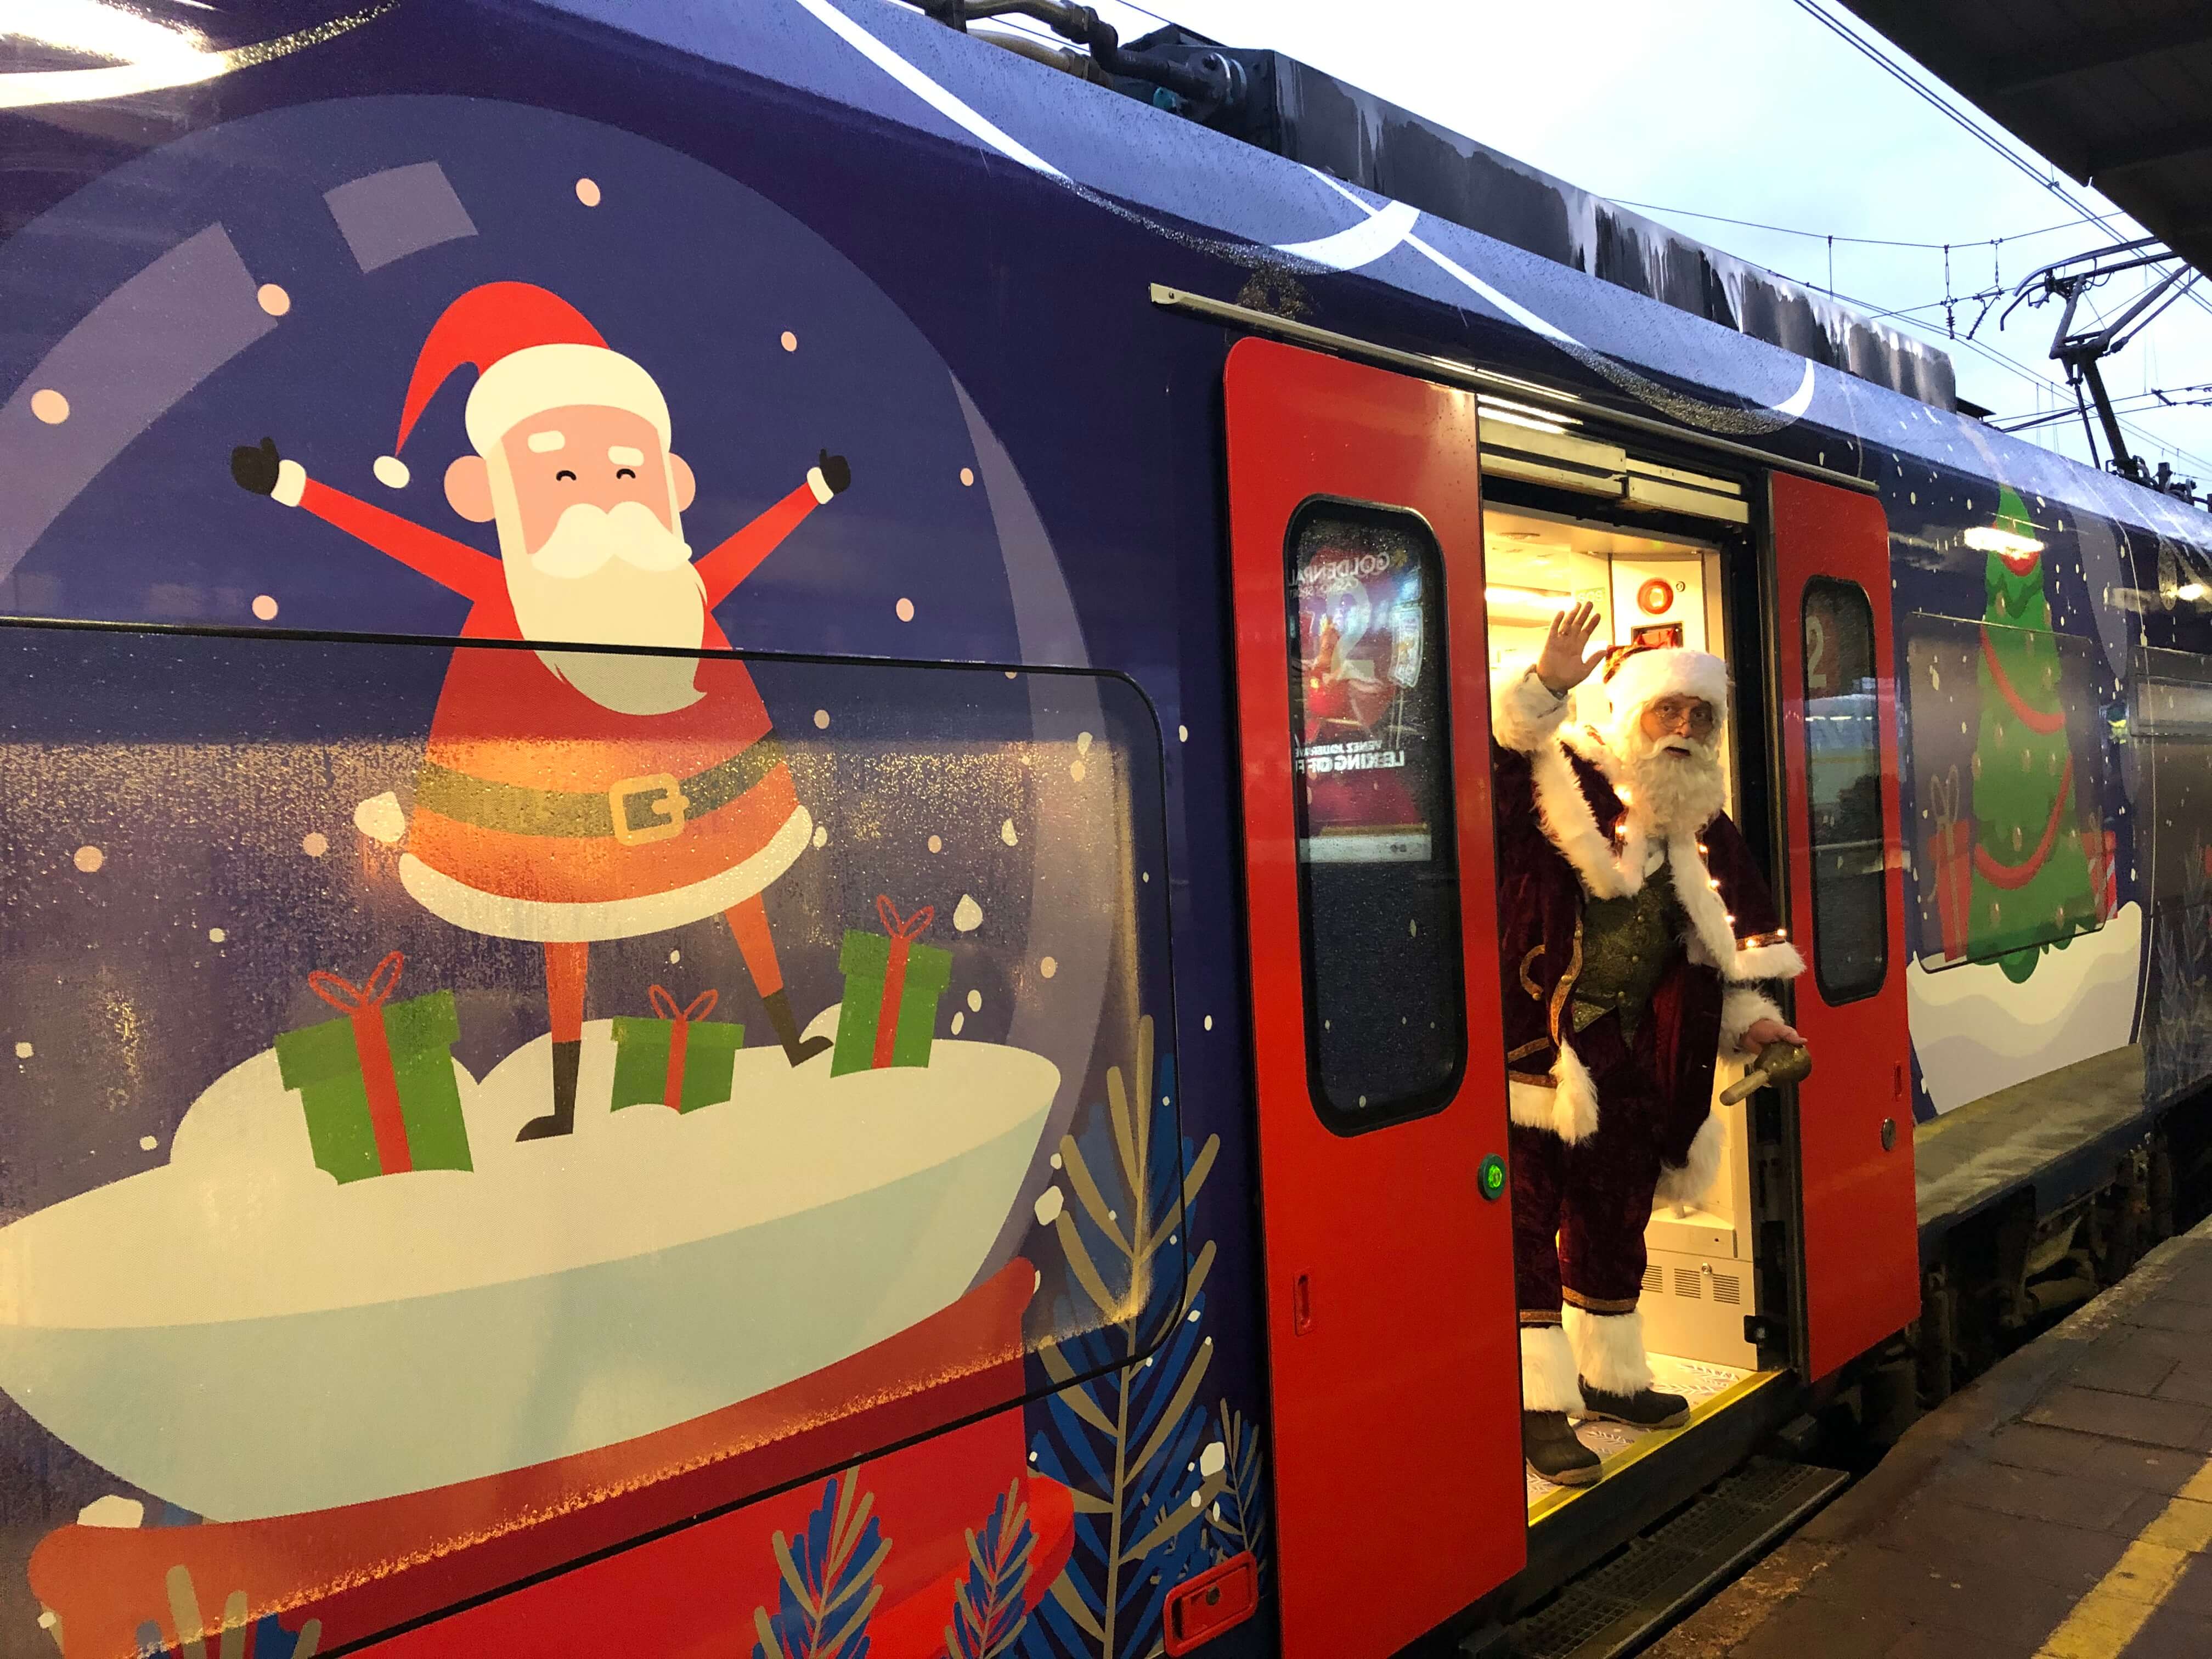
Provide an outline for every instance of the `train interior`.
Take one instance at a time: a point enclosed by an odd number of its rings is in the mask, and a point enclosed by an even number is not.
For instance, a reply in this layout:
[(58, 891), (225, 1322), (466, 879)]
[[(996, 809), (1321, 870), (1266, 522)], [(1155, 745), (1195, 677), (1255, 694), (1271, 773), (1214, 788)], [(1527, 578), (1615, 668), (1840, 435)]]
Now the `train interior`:
[[(1517, 507), (1490, 506), (1485, 515), (1486, 610), (1492, 682), (1520, 672), (1534, 656), (1553, 616), (1580, 600), (1594, 601), (1602, 615), (1599, 640), (1613, 645), (1647, 640), (1729, 655), (1720, 546), (1686, 537)], [(1723, 1108), (1716, 1102), (1729, 1137), (1723, 1176), (1698, 1208), (1668, 1206), (1654, 1214), (1647, 1233), (1648, 1261), (1641, 1309), (1658, 1386), (1692, 1400), (1692, 1426), (1724, 1408), (1759, 1376), (1759, 1354), (1746, 1335), (1745, 1317), (1758, 1313), (1751, 1169), (1744, 1103)], [(1591, 1421), (1578, 1427), (1584, 1442), (1606, 1459), (1608, 1475), (1679, 1431), (1656, 1434)], [(1527, 1484), (1532, 1523), (1577, 1496), (1530, 1473)], [(1593, 718), (1589, 699), (1603, 697), (1594, 679), (1570, 718)], [(1736, 1074), (1726, 1066), (1716, 1081), (1716, 1096)], [(1729, 756), (1732, 808), (1735, 803), (1735, 757)]]

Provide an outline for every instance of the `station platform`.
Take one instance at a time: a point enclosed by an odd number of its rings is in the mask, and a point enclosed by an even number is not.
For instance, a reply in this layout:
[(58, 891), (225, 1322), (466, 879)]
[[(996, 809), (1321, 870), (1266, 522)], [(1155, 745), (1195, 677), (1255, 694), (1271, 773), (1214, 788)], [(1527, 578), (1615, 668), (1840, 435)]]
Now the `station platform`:
[(1646, 1650), (1649, 1659), (2212, 1659), (2212, 1222), (2155, 1249), (2125, 1279), (1923, 1418), (1875, 1468), (1704, 1607)]

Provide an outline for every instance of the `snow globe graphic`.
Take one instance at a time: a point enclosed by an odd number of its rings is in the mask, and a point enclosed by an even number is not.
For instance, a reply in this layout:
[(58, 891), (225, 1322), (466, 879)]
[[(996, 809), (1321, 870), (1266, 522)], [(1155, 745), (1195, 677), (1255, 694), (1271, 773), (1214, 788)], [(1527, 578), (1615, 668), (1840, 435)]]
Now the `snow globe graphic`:
[[(1009, 1271), (1048, 1214), (1056, 1147), (1167, 989), (1160, 744), (1148, 705), (1126, 681), (1091, 675), (1073, 603), (1036, 507), (982, 414), (911, 319), (823, 237), (737, 179), (638, 136), (569, 116), (489, 100), (414, 96), (342, 100), (241, 118), (148, 154), (88, 186), (0, 246), (0, 295), (21, 319), (0, 349), (0, 570), (15, 614), (213, 631), (32, 630), (0, 679), (0, 749), (37, 773), (39, 798), (0, 805), (10, 935), (82, 946), (131, 1050), (88, 1034), (83, 974), (26, 945), (0, 953), (0, 998), (15, 1012), (27, 1120), (59, 1127), (18, 1166), (22, 1218), (0, 1231), (0, 1390), (102, 1472), (199, 1517), (243, 1522), (374, 1503), (570, 1459), (708, 1418), (924, 1327)], [(682, 522), (697, 555), (811, 487), (813, 509), (713, 612), (756, 682), (810, 833), (764, 895), (787, 994), (826, 1050), (797, 1064), (769, 1036), (732, 931), (714, 910), (593, 942), (571, 1135), (518, 1141), (556, 1074), (541, 935), (463, 931), (412, 902), (398, 873), (425, 805), (422, 747), (455, 659), (514, 645), (453, 641), (470, 603), (302, 510), (294, 473), (264, 500), (223, 459), (264, 440), (299, 476), (491, 556), (494, 538), (448, 510), (439, 469), (468, 453), (465, 374), (430, 399), (398, 454), (402, 397), (426, 331), (457, 295), (499, 281), (554, 292), (657, 381), (698, 490)], [(669, 1082), (618, 1108), (641, 1028)], [(285, 1042), (328, 1026), (337, 1059), (298, 1072)], [(64, 1156), (88, 1133), (150, 1150), (126, 1162)], [(405, 982), (374, 1000), (368, 970), (396, 954)], [(323, 1111), (367, 1113), (343, 1150)], [(446, 1153), (421, 1156), (429, 1112), (443, 1112)], [(834, 501), (817, 483), (835, 455), (852, 475)]]

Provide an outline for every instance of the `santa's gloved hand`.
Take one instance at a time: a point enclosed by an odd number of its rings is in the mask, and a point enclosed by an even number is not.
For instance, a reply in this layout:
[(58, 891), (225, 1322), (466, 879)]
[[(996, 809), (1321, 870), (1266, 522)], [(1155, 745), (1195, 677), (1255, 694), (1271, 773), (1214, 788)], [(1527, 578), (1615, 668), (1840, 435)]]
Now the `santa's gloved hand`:
[(819, 453), (817, 465), (825, 483), (833, 494), (841, 494), (850, 486), (852, 477), (851, 469), (847, 459), (840, 455), (832, 455), (825, 448)]
[(278, 483), (281, 459), (272, 438), (264, 437), (258, 447), (234, 447), (231, 455), (231, 471), (235, 483), (250, 492), (264, 496), (272, 495)]
[(1742, 1054), (1753, 1054), (1777, 1042), (1784, 1042), (1801, 1047), (1804, 1046), (1805, 1040), (1796, 1030), (1782, 1021), (1771, 1018), (1762, 1018), (1753, 1022), (1740, 1039), (1739, 1047)]

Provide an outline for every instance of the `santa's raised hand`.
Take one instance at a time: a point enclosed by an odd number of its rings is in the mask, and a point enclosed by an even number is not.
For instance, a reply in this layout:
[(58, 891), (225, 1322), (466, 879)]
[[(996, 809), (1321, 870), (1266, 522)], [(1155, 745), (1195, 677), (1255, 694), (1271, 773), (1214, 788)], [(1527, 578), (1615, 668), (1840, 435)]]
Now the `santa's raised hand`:
[(282, 460), (272, 438), (264, 437), (258, 446), (241, 446), (233, 448), (230, 465), (233, 478), (242, 489), (264, 496), (272, 495), (279, 480)]
[(1585, 680), (1603, 658), (1603, 653), (1585, 657), (1588, 647), (1601, 623), (1597, 606), (1585, 600), (1553, 617), (1535, 665), (1535, 672), (1546, 688), (1556, 696), (1562, 696)]

